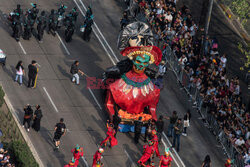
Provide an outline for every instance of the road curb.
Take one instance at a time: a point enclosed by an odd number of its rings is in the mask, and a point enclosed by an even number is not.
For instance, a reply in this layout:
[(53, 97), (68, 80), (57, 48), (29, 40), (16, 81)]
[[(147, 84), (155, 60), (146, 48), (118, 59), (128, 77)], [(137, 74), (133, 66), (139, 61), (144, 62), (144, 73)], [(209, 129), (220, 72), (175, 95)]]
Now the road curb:
[(4, 99), (7, 106), (13, 117), (13, 118), (15, 121), (23, 137), (30, 149), (35, 159), (39, 166), (40, 167), (45, 167), (42, 162), (36, 150), (35, 149), (35, 148), (26, 132), (24, 130), (21, 126), (19, 120), (18, 122), (18, 117), (15, 112), (13, 107), (9, 100), (7, 95), (5, 93)]

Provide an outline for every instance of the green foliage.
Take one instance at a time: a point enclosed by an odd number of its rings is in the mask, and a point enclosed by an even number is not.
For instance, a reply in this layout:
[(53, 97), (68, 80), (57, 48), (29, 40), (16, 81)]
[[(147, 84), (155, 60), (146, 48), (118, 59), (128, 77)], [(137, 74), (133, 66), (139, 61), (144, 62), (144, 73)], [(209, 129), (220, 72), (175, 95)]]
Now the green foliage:
[(0, 108), (4, 102), (4, 96), (5, 94), (1, 86), (0, 87)]
[(249, 46), (246, 48), (243, 47), (241, 43), (238, 43), (238, 48), (241, 52), (246, 58), (244, 61), (244, 65), (245, 66), (241, 67), (241, 71), (242, 70), (246, 69), (249, 70), (250, 64), (250, 50), (249, 52), (250, 47)]
[(28, 146), (25, 142), (19, 141), (11, 141), (13, 142), (9, 143), (9, 148), (8, 148), (10, 152), (14, 157), (13, 156), (15, 163), (16, 161), (17, 166), (28, 167), (39, 167), (39, 166), (35, 160)]
[(230, 6), (230, 7), (234, 13), (238, 16), (242, 25), (245, 25), (250, 16), (250, 4), (249, 0), (232, 0), (232, 2)]

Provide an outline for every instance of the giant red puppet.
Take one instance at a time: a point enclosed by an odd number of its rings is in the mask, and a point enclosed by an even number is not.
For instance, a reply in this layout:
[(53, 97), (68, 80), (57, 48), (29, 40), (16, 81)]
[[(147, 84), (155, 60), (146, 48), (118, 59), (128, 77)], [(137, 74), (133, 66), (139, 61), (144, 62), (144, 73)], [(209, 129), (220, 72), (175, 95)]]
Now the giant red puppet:
[(153, 119), (157, 120), (156, 111), (156, 107), (158, 103), (160, 94), (160, 90), (155, 86), (151, 80), (144, 72), (149, 65), (153, 63), (157, 65), (160, 63), (162, 56), (162, 52), (158, 47), (154, 46), (135, 46), (131, 47), (128, 47), (121, 52), (122, 56), (127, 56), (133, 63), (133, 68), (128, 72), (123, 74), (120, 79), (118, 79), (114, 82), (108, 85), (108, 88), (105, 105), (108, 111), (111, 120), (115, 112), (114, 106), (118, 105), (121, 110), (125, 111), (130, 114), (140, 114), (144, 112), (144, 108), (148, 107), (150, 113)]

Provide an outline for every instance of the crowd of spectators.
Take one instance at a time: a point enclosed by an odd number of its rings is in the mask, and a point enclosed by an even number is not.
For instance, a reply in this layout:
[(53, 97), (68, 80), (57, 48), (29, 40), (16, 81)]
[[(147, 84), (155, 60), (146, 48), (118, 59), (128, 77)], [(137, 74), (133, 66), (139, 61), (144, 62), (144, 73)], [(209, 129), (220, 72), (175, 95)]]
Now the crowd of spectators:
[(241, 91), (238, 77), (228, 78), (226, 73), (227, 55), (219, 53), (218, 46), (218, 42), (216, 38), (212, 39), (204, 35), (204, 29), (198, 27), (198, 26), (193, 19), (190, 11), (185, 5), (179, 10), (176, 9), (176, 2), (173, 0), (137, 0), (139, 7), (139, 11), (145, 15), (155, 35), (156, 42), (163, 43), (163, 53), (167, 52), (166, 48), (170, 47), (177, 57), (179, 65), (183, 68), (181, 70), (186, 72), (190, 79), (190, 86), (195, 87), (199, 90), (200, 94), (204, 101), (203, 105), (204, 107), (209, 106), (209, 111), (217, 120), (222, 129), (228, 136), (233, 144), (244, 157), (245, 164), (250, 164), (250, 135), (249, 112), (247, 112), (246, 106), (243, 102), (241, 95)]
[(0, 150), (0, 167), (12, 167), (16, 166), (9, 161), (11, 161), (10, 159), (10, 155), (7, 150), (6, 152), (2, 147)]

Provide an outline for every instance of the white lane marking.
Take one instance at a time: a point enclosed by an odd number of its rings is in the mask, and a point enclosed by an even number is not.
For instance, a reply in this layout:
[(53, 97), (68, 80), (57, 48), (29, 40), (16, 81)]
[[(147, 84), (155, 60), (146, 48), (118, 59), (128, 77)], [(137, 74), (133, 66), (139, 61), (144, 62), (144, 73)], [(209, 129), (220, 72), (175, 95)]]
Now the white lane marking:
[(132, 159), (129, 155), (127, 151), (126, 150), (125, 148), (124, 150), (125, 154), (126, 154), (130, 161), (133, 167), (135, 167), (135, 164)]
[[(105, 38), (99, 28), (95, 22), (94, 21), (94, 25), (101, 36), (108, 47), (115, 58), (117, 62), (118, 61), (119, 61), (115, 54), (113, 50), (110, 46)], [(87, 9), (83, 3), (82, 0), (79, 0), (83, 7), (86, 12), (87, 10)]]
[[(177, 157), (181, 163), (183, 167), (185, 167), (185, 164), (184, 163), (177, 152), (176, 151), (174, 147), (173, 150)], [(171, 143), (164, 132), (163, 131), (163, 135), (169, 144), (171, 148), (172, 146), (172, 144)]]
[(70, 55), (70, 53), (66, 46), (57, 32), (56, 33), (56, 34), (64, 48), (68, 55)]
[(24, 49), (24, 48), (21, 43), (20, 40), (18, 43), (22, 50), (25, 55), (27, 54), (25, 50)]
[(89, 91), (97, 104), (100, 109), (101, 111), (102, 109), (102, 108), (97, 99), (90, 88), (88, 88)]
[(85, 166), (85, 167), (89, 167), (89, 166), (84, 156), (81, 157), (84, 162)]
[[(109, 53), (107, 49), (103, 43), (99, 36), (96, 32), (94, 28), (93, 30), (95, 35), (101, 44), (103, 48), (107, 54), (114, 66), (116, 63), (115, 62)], [(81, 13), (83, 16), (84, 18), (85, 16), (85, 14), (84, 13), (76, 1), (77, 0), (74, 0), (74, 1), (76, 5), (79, 9)]]
[[(99, 41), (107, 54), (114, 66), (116, 64), (113, 59), (109, 53), (107, 49), (101, 40), (99, 36), (96, 32), (94, 28), (93, 31)], [(79, 9), (81, 14), (83, 15), (84, 18), (85, 16), (85, 14), (84, 13), (77, 2), (75, 1), (77, 0), (74, 0), (75, 3)]]
[(50, 96), (45, 87), (43, 87), (43, 88), (49, 99), (56, 112), (58, 112), (58, 110), (56, 106), (52, 100)]
[[(170, 154), (173, 159), (178, 167), (180, 167), (180, 166), (175, 158), (171, 152), (170, 150), (169, 152)], [(166, 144), (162, 138), (161, 140), (162, 142), (166, 150), (167, 147), (168, 148)], [(164, 151), (165, 153), (165, 150)]]

